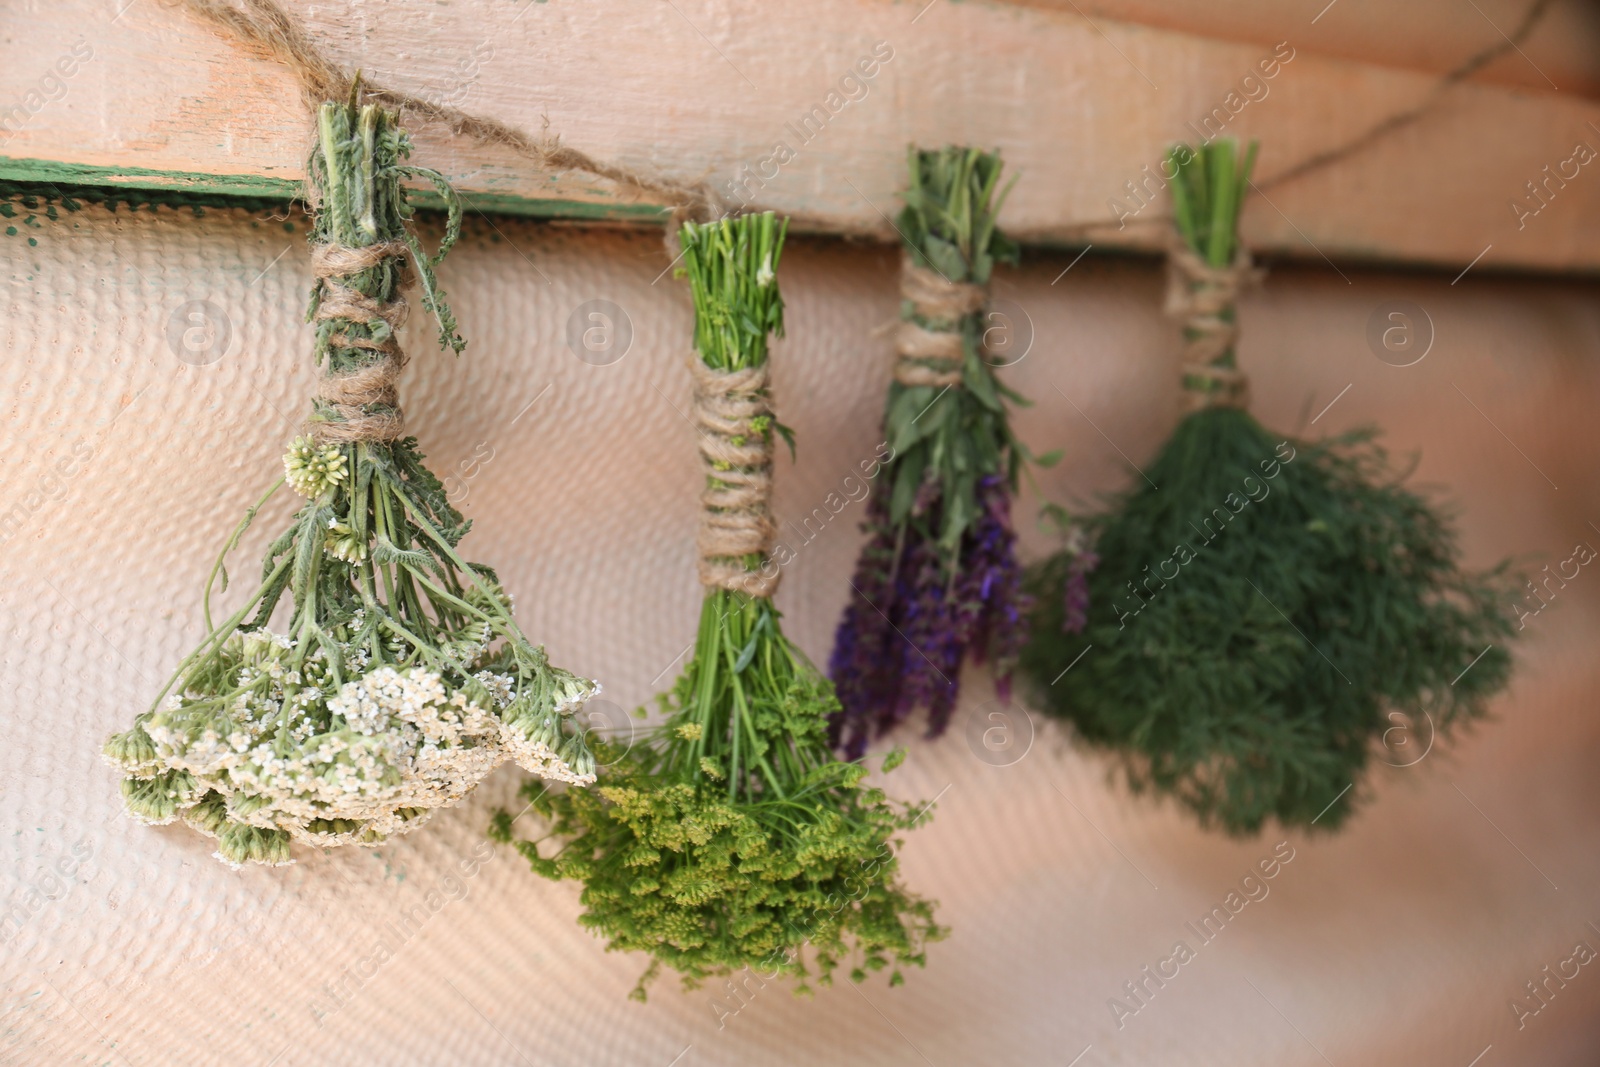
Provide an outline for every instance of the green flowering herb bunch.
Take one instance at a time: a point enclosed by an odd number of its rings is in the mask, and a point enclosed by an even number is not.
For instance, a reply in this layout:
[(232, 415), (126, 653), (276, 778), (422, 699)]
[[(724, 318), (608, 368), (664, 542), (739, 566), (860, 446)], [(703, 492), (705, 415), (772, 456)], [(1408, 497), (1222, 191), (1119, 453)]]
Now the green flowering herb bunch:
[(1193, 408), (1145, 471), (1143, 483), (1088, 526), (1099, 565), (1085, 572), (1083, 546), (1072, 546), (1030, 569), (1026, 583), (1036, 607), (1021, 666), (1043, 708), (1071, 721), (1086, 740), (1122, 753), (1132, 785), (1175, 797), (1208, 824), (1236, 833), (1254, 833), (1270, 818), (1289, 826), (1335, 828), (1354, 810), (1374, 745), (1399, 728), (1421, 748), (1485, 713), (1485, 704), (1509, 679), (1512, 626), (1497, 604), (1508, 585), (1503, 566), (1482, 574), (1463, 570), (1452, 525), (1427, 498), (1406, 488), (1370, 430), (1312, 443), (1268, 432), (1248, 412), (1246, 382), (1235, 366), (1235, 295), (1252, 270), (1236, 236), (1236, 220), (1254, 155), (1220, 140), (1195, 150), (1180, 145), (1172, 154), (1174, 206), (1181, 246), (1173, 253), (1173, 302), (1186, 323), (1185, 385)]
[[(311, 309), (324, 376), (307, 435), (290, 444), (283, 478), (247, 512), (213, 568), (202, 599), (207, 636), (182, 662), (149, 711), (106, 743), (105, 755), (122, 773), (125, 804), (135, 819), (156, 824), (181, 820), (219, 840), (217, 857), (232, 865), (289, 863), (291, 840), (316, 845), (371, 844), (421, 825), (434, 811), (455, 802), (507, 758), (542, 776), (582, 785), (594, 781), (594, 760), (569, 718), (599, 687), (552, 665), (515, 624), (509, 598), (491, 568), (463, 560), (458, 548), (470, 525), (450, 504), (412, 437), (403, 437), (394, 385), (403, 357), (394, 335), (406, 309), (401, 293), (414, 267), (444, 345), (459, 352), (463, 344), (432, 272), (459, 232), (461, 205), (439, 175), (402, 164), (410, 143), (388, 110), (324, 104), (310, 174), (317, 214), (312, 239), (317, 281)], [(289, 525), (266, 551), (260, 584), (231, 615), (215, 623), (211, 596), (229, 586), (224, 561), (258, 511), (285, 482), (305, 500)], [(415, 174), (432, 180), (451, 205), (445, 242), (431, 257), (411, 234), (402, 180)]]
[[(854, 980), (888, 966), (899, 983), (899, 964), (923, 965), (925, 943), (943, 935), (929, 903), (907, 892), (897, 881), (899, 836), (923, 816), (866, 783), (867, 768), (835, 759), (828, 741), (828, 721), (839, 709), (832, 685), (782, 633), (779, 614), (769, 598), (777, 573), (758, 546), (763, 539), (773, 434), (783, 434), (766, 397), (767, 334), (782, 328), (782, 306), (774, 276), (785, 230), (771, 213), (684, 227), (681, 239), (696, 312), (697, 404), (707, 478), (700, 545), (702, 582), (707, 585), (692, 661), (658, 704), (664, 720), (643, 743), (623, 753), (600, 746), (606, 765), (596, 789), (553, 791), (531, 780), (524, 792), (546, 829), (543, 838), (515, 842), (538, 874), (582, 881), (583, 924), (607, 939), (610, 950), (648, 952), (654, 959), (633, 994), (640, 999), (663, 963), (678, 972), (688, 986), (750, 966), (764, 975), (783, 973), (825, 982), (848, 959)], [(501, 811), (491, 832), (501, 841), (512, 841), (512, 816)], [(884, 762), (888, 771), (904, 756), (898, 751)]]

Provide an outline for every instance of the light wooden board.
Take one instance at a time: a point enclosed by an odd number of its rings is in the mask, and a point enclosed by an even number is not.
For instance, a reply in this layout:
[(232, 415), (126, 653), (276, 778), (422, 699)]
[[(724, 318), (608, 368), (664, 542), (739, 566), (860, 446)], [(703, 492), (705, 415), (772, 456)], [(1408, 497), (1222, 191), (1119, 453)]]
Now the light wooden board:
[[(1168, 28), (1202, 37), (1268, 46), (1289, 37), (1316, 54), (1440, 75), (1456, 68), (1488, 45), (1503, 44), (1540, 0), (1378, 0), (1012, 0), (1017, 3), (1086, 17)], [(1555, 0), (1543, 8), (1527, 38), (1472, 74), (1476, 82), (1594, 96), (1600, 93), (1600, 51), (1593, 46), (1600, 32), (1600, 7), (1585, 0)]]
[[(821, 0), (803, 5), (756, 4), (753, 0), (672, 0), (665, 2), (487, 0), (287, 3), (337, 60), (382, 82), (533, 129), (547, 128), (595, 156), (683, 181), (710, 178), (727, 192), (741, 176), (748, 202), (794, 214), (802, 228), (890, 239), (907, 143), (997, 145), (1020, 178), (1003, 221), (1028, 242), (1156, 247), (1165, 237), (1166, 198), (1141, 174), (1212, 112), (1229, 118), (1224, 132), (1263, 140), (1259, 177), (1269, 192), (1249, 203), (1243, 225), (1255, 248), (1348, 264), (1358, 259), (1581, 271), (1600, 267), (1600, 183), (1587, 166), (1549, 186), (1549, 206), (1520, 220), (1512, 204), (1547, 167), (1558, 168), (1580, 140), (1600, 149), (1600, 107), (1576, 93), (1479, 81), (1451, 89), (1423, 119), (1328, 168), (1273, 188), (1271, 178), (1427, 99), (1439, 76), (1409, 51), (1374, 53), (1411, 68), (1350, 60), (1355, 31), (1307, 9), (1285, 39), (1276, 78), (1245, 82), (1273, 47), (1223, 40), (1176, 29), (1081, 15), (1071, 6)], [(0, 103), (22, 104), (0, 118), (0, 178), (282, 193), (301, 176), (309, 126), (287, 69), (157, 0), (21, 0), (0, 53)], [(417, 129), (417, 160), (445, 171), (486, 210), (535, 214), (656, 216), (585, 175), (541, 173), (513, 154)], [(1152, 200), (1121, 228), (1115, 218), (1140, 206), (1125, 190), (1141, 181)], [(881, 61), (870, 80), (855, 71), (876, 50)], [(1134, 0), (1117, 0), (1129, 18), (1149, 16)], [(826, 121), (818, 132), (800, 128), (812, 112)], [(1502, 29), (1515, 23), (1504, 4), (1494, 5)], [(1456, 31), (1458, 49), (1479, 31)]]

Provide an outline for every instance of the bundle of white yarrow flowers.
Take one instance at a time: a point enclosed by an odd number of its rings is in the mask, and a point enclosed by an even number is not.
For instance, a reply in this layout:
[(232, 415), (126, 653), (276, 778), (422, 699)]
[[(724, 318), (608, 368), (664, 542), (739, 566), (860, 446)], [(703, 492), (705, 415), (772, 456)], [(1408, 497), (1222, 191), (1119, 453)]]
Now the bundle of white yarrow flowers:
[[(464, 345), (432, 271), (459, 234), (461, 203), (438, 174), (401, 164), (411, 146), (389, 111), (324, 104), (307, 187), (317, 212), (312, 232), (316, 353), (324, 373), (307, 434), (290, 444), (283, 479), (245, 515), (213, 569), (202, 599), (207, 634), (132, 728), (109, 739), (103, 753), (122, 774), (125, 806), (136, 819), (156, 825), (181, 820), (220, 841), (216, 856), (231, 865), (290, 863), (290, 843), (371, 845), (414, 828), (459, 799), (508, 759), (537, 775), (581, 786), (594, 782), (594, 761), (573, 716), (600, 687), (554, 666), (514, 623), (511, 600), (491, 568), (463, 560), (457, 547), (469, 528), (402, 427), (395, 386), (404, 358), (394, 334), (407, 310), (401, 291), (414, 277), (439, 325), (441, 344), (459, 352)], [(229, 618), (212, 624), (211, 595), (228, 587), (224, 560), (264, 503), (286, 482), (305, 499), (287, 530), (268, 546), (259, 587)], [(437, 186), (450, 207), (439, 251), (427, 255), (410, 229), (402, 178), (421, 177)]]

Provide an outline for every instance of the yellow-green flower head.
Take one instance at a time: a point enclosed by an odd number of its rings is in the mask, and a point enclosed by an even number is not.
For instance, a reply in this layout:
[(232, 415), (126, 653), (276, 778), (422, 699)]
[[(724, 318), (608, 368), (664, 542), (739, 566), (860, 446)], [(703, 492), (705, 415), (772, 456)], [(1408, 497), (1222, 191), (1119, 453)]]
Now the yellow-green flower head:
[(343, 453), (337, 445), (318, 446), (311, 438), (301, 437), (292, 441), (284, 458), (286, 480), (294, 491), (308, 498), (315, 499), (344, 482), (349, 474)]

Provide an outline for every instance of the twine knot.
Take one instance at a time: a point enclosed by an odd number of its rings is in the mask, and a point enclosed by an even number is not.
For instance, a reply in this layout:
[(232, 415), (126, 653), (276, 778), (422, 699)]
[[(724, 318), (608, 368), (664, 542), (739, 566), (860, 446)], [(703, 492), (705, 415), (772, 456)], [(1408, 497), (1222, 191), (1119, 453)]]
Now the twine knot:
[(323, 284), (314, 321), (334, 321), (367, 325), (382, 322), (388, 327), (380, 341), (335, 328), (328, 337), (329, 345), (374, 353), (375, 359), (352, 369), (335, 371), (330, 357), (324, 367), (318, 390), (318, 413), (308, 424), (309, 435), (320, 443), (397, 440), (403, 433), (403, 414), (398, 404), (397, 382), (406, 360), (395, 333), (407, 317), (408, 307), (398, 284), (393, 298), (383, 303), (346, 284), (343, 279), (378, 265), (386, 259), (399, 257), (403, 268), (408, 248), (404, 242), (390, 241), (356, 248), (332, 243), (314, 246), (312, 253), (313, 274)]
[[(701, 497), (703, 510), (697, 540), (700, 582), (705, 586), (736, 591), (754, 597), (771, 597), (782, 575), (768, 560), (775, 531), (770, 512), (771, 475), (773, 454), (770, 427), (772, 412), (768, 392), (768, 368), (764, 365), (727, 372), (707, 367), (697, 355), (690, 360), (695, 389), (694, 418), (700, 433), (700, 452), (708, 484)], [(748, 570), (745, 560), (751, 556), (762, 556), (761, 569)]]
[(1183, 242), (1175, 242), (1168, 255), (1168, 280), (1164, 313), (1183, 320), (1185, 329), (1184, 382), (1192, 411), (1216, 407), (1247, 408), (1249, 395), (1247, 376), (1232, 365), (1232, 354), (1240, 332), (1232, 313), (1238, 297), (1245, 288), (1259, 283), (1265, 272), (1253, 266), (1248, 250), (1240, 246), (1232, 263), (1224, 267), (1212, 267)]
[(946, 387), (961, 384), (964, 349), (961, 322), (964, 317), (981, 310), (988, 300), (985, 287), (967, 283), (951, 282), (935, 271), (916, 265), (908, 252), (902, 255), (900, 294), (917, 316), (938, 327), (927, 327), (910, 320), (899, 321), (895, 334), (897, 357), (893, 378), (904, 385)]

